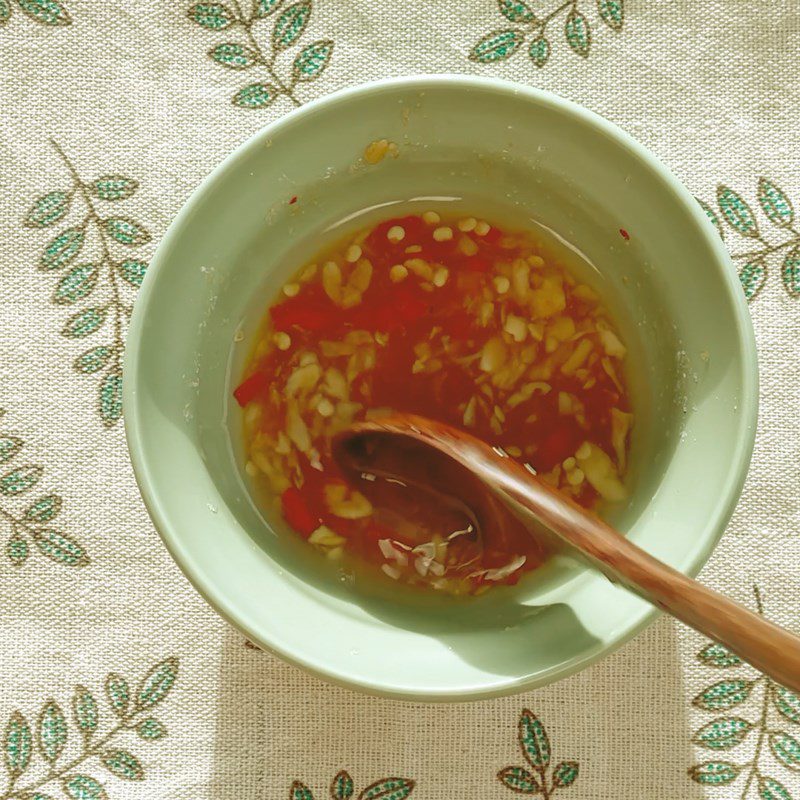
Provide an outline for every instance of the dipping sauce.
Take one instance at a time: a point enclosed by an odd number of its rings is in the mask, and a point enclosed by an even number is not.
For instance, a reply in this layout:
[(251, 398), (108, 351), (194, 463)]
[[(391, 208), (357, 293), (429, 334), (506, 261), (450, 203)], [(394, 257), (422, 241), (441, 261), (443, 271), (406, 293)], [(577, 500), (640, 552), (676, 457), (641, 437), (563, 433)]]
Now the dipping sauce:
[(389, 578), (456, 594), (479, 593), (494, 585), (515, 583), (523, 572), (537, 568), (548, 557), (543, 545), (522, 529), (476, 531), (467, 508), (438, 502), (408, 486), (391, 487), (401, 501), (390, 508), (375, 508), (363, 494), (345, 482), (330, 454), (330, 438), (353, 422), (397, 411), (416, 413), (460, 427), (496, 446), (585, 507), (623, 500), (628, 437), (632, 422), (623, 367), (626, 350), (597, 293), (572, 275), (534, 231), (509, 231), (474, 217), (453, 218), (431, 211), (385, 220), (353, 236), (300, 269), (266, 312), (261, 334), (234, 396), (243, 408), (247, 471), (264, 498), (272, 498), (290, 527), (330, 559), (374, 566)]

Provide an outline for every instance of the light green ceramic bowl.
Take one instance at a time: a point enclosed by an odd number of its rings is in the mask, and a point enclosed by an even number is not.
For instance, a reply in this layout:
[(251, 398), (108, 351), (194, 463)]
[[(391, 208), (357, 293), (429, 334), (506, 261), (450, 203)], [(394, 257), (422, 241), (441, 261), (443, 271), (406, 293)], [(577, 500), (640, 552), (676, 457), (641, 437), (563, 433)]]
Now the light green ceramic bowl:
[[(214, 608), (257, 644), (327, 679), (370, 692), (406, 698), (464, 700), (530, 689), (576, 672), (622, 644), (654, 618), (654, 609), (599, 575), (562, 556), (512, 589), (498, 589), (473, 600), (423, 599), (399, 587), (393, 594), (368, 580), (344, 581), (280, 523), (260, 513), (241, 470), (240, 411), (230, 399), (262, 310), (288, 276), (329, 239), (377, 214), (447, 203), (515, 220), (532, 218), (575, 246), (596, 267), (587, 275), (615, 306), (630, 345), (630, 376), (638, 420), (632, 448), (633, 496), (613, 521), (646, 550), (686, 573), (697, 574), (720, 536), (737, 501), (751, 454), (757, 410), (757, 371), (753, 333), (742, 293), (720, 238), (689, 193), (654, 157), (615, 126), (571, 103), (543, 92), (495, 80), (442, 76), (385, 81), (346, 90), (307, 105), (269, 125), (231, 155), (197, 190), (168, 231), (148, 271), (133, 316), (125, 364), (124, 407), (129, 446), (139, 485), (155, 525), (181, 568)], [(368, 168), (360, 158), (367, 143), (383, 137), (399, 144), (401, 156)]]

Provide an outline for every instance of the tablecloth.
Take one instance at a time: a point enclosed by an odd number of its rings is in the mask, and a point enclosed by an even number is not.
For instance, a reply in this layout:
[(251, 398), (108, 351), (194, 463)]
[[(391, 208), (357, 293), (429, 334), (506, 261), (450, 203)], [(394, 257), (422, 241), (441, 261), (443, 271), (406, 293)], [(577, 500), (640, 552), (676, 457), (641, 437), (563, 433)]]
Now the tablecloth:
[(310, 99), (370, 79), (416, 73), (455, 72), (501, 77), (554, 91), (602, 114), (638, 138), (683, 180), (725, 236), (749, 302), (760, 356), (761, 408), (753, 465), (737, 512), (701, 579), (796, 631), (800, 629), (800, 435), (800, 224), (799, 91), (800, 9), (796, 0), (566, 0), (223, 0), (0, 0), (0, 501), (0, 800), (172, 798), (178, 800), (275, 798), (502, 798), (521, 793), (589, 798), (800, 798), (800, 700), (693, 632), (663, 617), (628, 645), (581, 674), (528, 694), (472, 704), (428, 705), (375, 699), (328, 685), (254, 648), (206, 606), (166, 553), (139, 499), (125, 446), (120, 401), (121, 361), (128, 316), (155, 245), (193, 188), (226, 154), (260, 127)]

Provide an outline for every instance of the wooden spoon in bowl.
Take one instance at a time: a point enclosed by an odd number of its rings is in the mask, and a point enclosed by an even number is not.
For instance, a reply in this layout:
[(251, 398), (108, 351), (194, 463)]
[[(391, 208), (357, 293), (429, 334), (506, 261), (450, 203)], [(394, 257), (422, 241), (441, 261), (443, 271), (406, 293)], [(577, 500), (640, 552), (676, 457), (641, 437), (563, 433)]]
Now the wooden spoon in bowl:
[[(657, 560), (597, 517), (543, 482), (499, 449), (450, 426), (410, 414), (398, 414), (354, 425), (334, 438), (332, 453), (348, 478), (355, 482), (365, 473), (415, 484), (459, 501), (472, 512), (479, 527), (524, 523), (533, 535), (553, 535), (582, 555), (613, 582), (621, 584), (678, 619), (720, 643), (787, 688), (800, 692), (800, 638)], [(361, 480), (358, 487), (370, 492), (371, 483)]]

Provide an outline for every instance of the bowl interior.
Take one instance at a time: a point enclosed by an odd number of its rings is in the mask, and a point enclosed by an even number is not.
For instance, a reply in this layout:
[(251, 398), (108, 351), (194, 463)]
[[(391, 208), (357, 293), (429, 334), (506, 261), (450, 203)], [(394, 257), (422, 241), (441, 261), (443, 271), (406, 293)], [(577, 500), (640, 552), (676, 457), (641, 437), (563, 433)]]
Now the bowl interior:
[[(288, 276), (329, 241), (379, 218), (414, 208), (447, 207), (485, 216), (510, 226), (541, 225), (578, 252), (570, 259), (612, 306), (629, 346), (629, 377), (637, 420), (632, 449), (632, 499), (613, 513), (613, 523), (653, 554), (686, 572), (696, 572), (710, 553), (734, 505), (749, 459), (755, 415), (755, 371), (750, 321), (717, 236), (687, 193), (643, 151), (610, 125), (564, 101), (497, 82), (445, 77), (365, 86), (310, 105), (264, 130), (226, 161), (194, 196), (163, 241), (137, 303), (126, 365), (126, 416), (133, 459), (146, 502), (165, 540), (184, 570), (218, 610), (262, 645), (335, 681), (382, 693), (420, 698), (475, 697), (538, 685), (580, 668), (640, 629), (652, 612), (648, 606), (564, 554), (516, 586), (467, 601), (433, 597), (339, 574), (255, 503), (242, 470), (241, 413), (230, 398), (264, 310)], [(369, 167), (361, 157), (366, 144), (382, 137), (398, 143), (400, 156)]]

